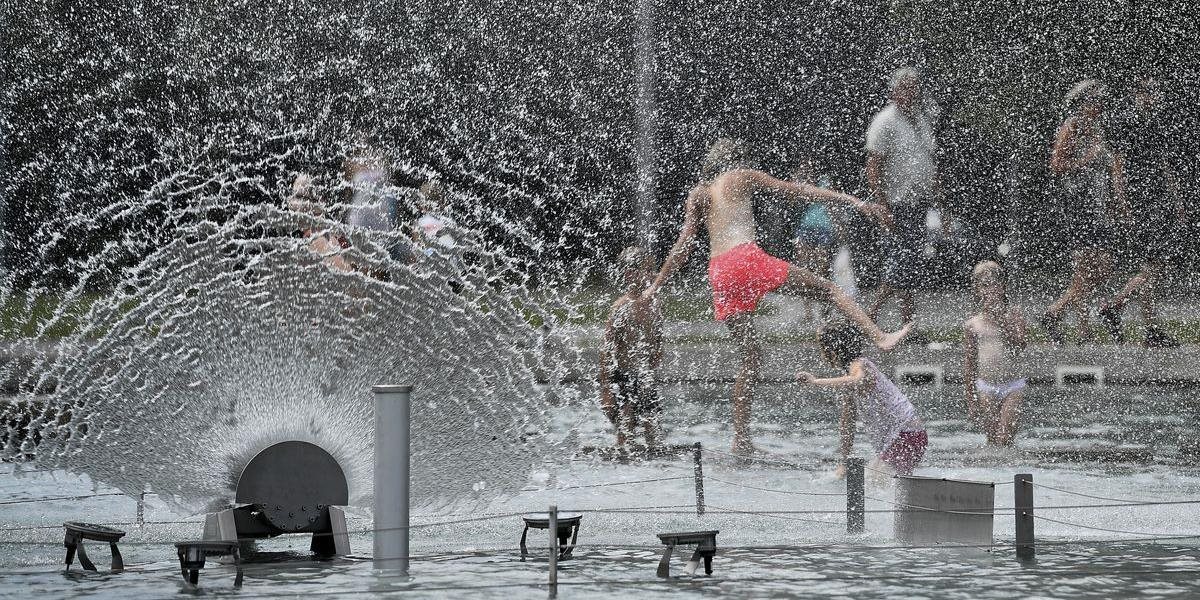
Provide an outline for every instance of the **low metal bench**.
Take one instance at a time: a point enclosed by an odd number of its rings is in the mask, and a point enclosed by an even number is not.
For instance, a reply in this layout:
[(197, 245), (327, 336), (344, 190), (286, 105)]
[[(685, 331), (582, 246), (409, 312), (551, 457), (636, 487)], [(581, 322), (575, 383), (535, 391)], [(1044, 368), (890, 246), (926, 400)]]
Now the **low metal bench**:
[(239, 542), (235, 540), (194, 540), (175, 543), (180, 564), (181, 571), (185, 581), (193, 585), (198, 583), (199, 571), (204, 568), (206, 559), (210, 557), (232, 556), (236, 569), (234, 587), (241, 587), (243, 580), (243, 571), (242, 567)]
[(658, 538), (666, 547), (659, 564), (657, 571), (657, 576), (663, 578), (670, 578), (670, 562), (675, 546), (680, 545), (697, 545), (696, 549), (684, 570), (690, 575), (695, 573), (702, 558), (706, 575), (712, 575), (712, 559), (716, 552), (716, 536), (720, 531), (707, 531), (666, 533), (658, 534)]
[(111, 551), (111, 571), (122, 571), (124, 567), (123, 559), (116, 544), (127, 533), (124, 531), (101, 525), (78, 522), (66, 522), (62, 525), (65, 529), (64, 545), (66, 549), (65, 567), (69, 570), (77, 554), (81, 568), (91, 571), (97, 571), (95, 564), (89, 559), (83, 544), (83, 540), (94, 540), (108, 543)]
[[(570, 558), (576, 543), (582, 515), (567, 516), (559, 515), (557, 519), (557, 538), (559, 542), (559, 550), (558, 557), (560, 561)], [(520, 541), (521, 560), (524, 561), (528, 554), (527, 545), (527, 534), (530, 529), (549, 530), (549, 517), (533, 516), (527, 516), (523, 518), (525, 526)]]

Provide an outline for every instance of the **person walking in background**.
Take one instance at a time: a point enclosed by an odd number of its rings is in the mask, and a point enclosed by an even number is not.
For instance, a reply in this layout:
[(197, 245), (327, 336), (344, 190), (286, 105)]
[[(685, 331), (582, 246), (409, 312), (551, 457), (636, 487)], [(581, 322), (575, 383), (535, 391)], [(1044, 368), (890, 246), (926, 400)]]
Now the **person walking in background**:
[(972, 288), (981, 310), (964, 323), (964, 344), (963, 377), (968, 418), (985, 432), (987, 443), (993, 445), (1010, 445), (1015, 437), (1020, 408), (1027, 382), (1025, 377), (1016, 371), (1016, 355), (1024, 349), (1028, 342), (1026, 322), (1019, 310), (1009, 304), (1004, 270), (999, 263), (990, 260), (979, 263), (972, 272)]
[[(921, 80), (917, 70), (904, 67), (894, 72), (890, 81), (890, 102), (874, 116), (866, 135), (866, 176), (870, 197), (891, 210), (893, 225), (890, 238), (885, 245), (888, 254), (878, 295), (868, 313), (876, 320), (881, 309), (892, 296), (898, 299), (902, 324), (914, 323), (916, 309), (913, 291), (920, 285), (923, 274), (923, 256), (926, 243), (926, 216), (939, 191), (936, 145), (931, 119), (923, 107)], [(920, 344), (921, 336), (914, 334), (909, 340)]]
[[(824, 203), (812, 202), (805, 205), (794, 234), (795, 263), (822, 277), (833, 279), (831, 269), (833, 256), (839, 245), (839, 236), (829, 208)], [(831, 188), (828, 177), (823, 175), (817, 176), (812, 159), (806, 159), (792, 172), (792, 181), (827, 189)], [(816, 319), (816, 302), (806, 299), (805, 304), (805, 320), (812, 320)]]
[(1169, 262), (1177, 259), (1182, 245), (1181, 233), (1184, 226), (1186, 210), (1183, 204), (1177, 165), (1181, 160), (1168, 127), (1172, 122), (1162, 112), (1162, 94), (1156, 79), (1152, 77), (1141, 77), (1135, 83), (1130, 111), (1118, 122), (1119, 132), (1113, 142), (1123, 164), (1128, 197), (1136, 225), (1133, 231), (1131, 249), (1138, 254), (1141, 264), (1139, 271), (1129, 279), (1120, 291), (1102, 305), (1098, 312), (1102, 322), (1116, 343), (1123, 343), (1122, 314), (1124, 307), (1131, 301), (1140, 301), (1145, 324), (1144, 346), (1162, 348), (1177, 347), (1180, 343), (1164, 330), (1159, 322), (1156, 309), (1157, 287)]
[(1074, 308), (1079, 318), (1079, 343), (1092, 341), (1088, 304), (1098, 288), (1111, 277), (1114, 265), (1113, 248), (1117, 241), (1117, 223), (1129, 219), (1129, 207), (1125, 196), (1121, 159), (1111, 149), (1101, 122), (1108, 98), (1107, 88), (1097, 80), (1089, 79), (1076, 83), (1066, 95), (1066, 115), (1057, 132), (1050, 162), (1050, 170), (1061, 182), (1074, 251), (1074, 268), (1069, 286), (1039, 319), (1053, 343), (1063, 343), (1062, 323), (1063, 313), (1069, 308)]

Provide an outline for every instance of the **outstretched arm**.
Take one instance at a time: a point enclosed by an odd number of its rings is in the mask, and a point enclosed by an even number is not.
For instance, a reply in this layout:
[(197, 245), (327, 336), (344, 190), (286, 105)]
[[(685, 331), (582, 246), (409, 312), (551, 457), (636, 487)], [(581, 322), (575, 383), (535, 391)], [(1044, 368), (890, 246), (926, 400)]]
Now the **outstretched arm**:
[(815, 201), (830, 205), (835, 203), (845, 205), (860, 211), (879, 221), (884, 226), (890, 228), (891, 222), (890, 211), (883, 205), (864, 201), (852, 195), (807, 184), (780, 180), (768, 174), (758, 171), (751, 171), (754, 183), (758, 186), (781, 194), (790, 199), (805, 201)]
[(784, 181), (760, 171), (749, 171), (755, 184), (774, 191), (792, 199), (818, 201), (828, 203), (836, 202), (857, 208), (863, 206), (864, 202), (851, 195), (804, 183)]
[(867, 376), (866, 372), (860, 360), (854, 360), (848, 367), (846, 375), (838, 377), (828, 378), (816, 378), (811, 373), (805, 372), (798, 372), (797, 377), (800, 382), (821, 387), (849, 387), (858, 385), (864, 382)]
[(685, 264), (690, 254), (700, 223), (704, 209), (708, 201), (706, 189), (698, 185), (689, 194), (685, 204), (684, 222), (678, 237), (665, 260), (657, 276), (646, 291), (645, 295), (653, 295)]
[(1051, 157), (1050, 166), (1052, 172), (1057, 175), (1065, 175), (1077, 171), (1098, 157), (1099, 148), (1097, 143), (1089, 152), (1075, 159), (1076, 147), (1080, 142), (1075, 119), (1068, 119), (1058, 129)]

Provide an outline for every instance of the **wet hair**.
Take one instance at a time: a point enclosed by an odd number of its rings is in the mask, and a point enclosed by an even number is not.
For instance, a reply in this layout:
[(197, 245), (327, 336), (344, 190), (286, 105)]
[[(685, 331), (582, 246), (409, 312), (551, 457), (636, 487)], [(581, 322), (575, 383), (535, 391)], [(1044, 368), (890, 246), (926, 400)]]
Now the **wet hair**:
[(1064, 109), (1066, 116), (1071, 116), (1078, 112), (1083, 105), (1090, 101), (1105, 99), (1108, 95), (1108, 87), (1096, 79), (1086, 79), (1076, 83), (1069, 89), (1064, 98)]
[(831, 363), (844, 369), (852, 362), (863, 355), (865, 345), (863, 333), (859, 328), (849, 323), (844, 322), (821, 327), (817, 332), (817, 344), (825, 356)]
[(912, 67), (902, 67), (894, 70), (889, 79), (889, 92), (894, 92), (897, 87), (903, 82), (909, 79), (914, 79), (919, 86), (921, 81), (920, 72), (916, 69)]
[(743, 168), (753, 166), (749, 151), (745, 143), (741, 140), (733, 138), (724, 137), (716, 140), (710, 147), (701, 164), (701, 178), (707, 181), (713, 180), (723, 172), (737, 168)]
[(984, 279), (990, 275), (995, 277), (997, 282), (1001, 285), (1004, 290), (1003, 302), (1007, 303), (1006, 273), (1002, 265), (995, 261), (991, 260), (980, 261), (973, 269), (971, 277), (972, 289), (978, 298), (979, 292), (979, 288), (984, 284)]

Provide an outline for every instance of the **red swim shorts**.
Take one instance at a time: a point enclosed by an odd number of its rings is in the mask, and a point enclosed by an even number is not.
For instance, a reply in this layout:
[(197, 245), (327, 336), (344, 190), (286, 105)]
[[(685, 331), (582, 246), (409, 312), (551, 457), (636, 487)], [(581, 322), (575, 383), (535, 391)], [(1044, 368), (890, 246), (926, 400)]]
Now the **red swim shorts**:
[(928, 438), (926, 431), (901, 431), (898, 436), (878, 458), (893, 468), (898, 475), (911, 475), (913, 470), (922, 459), (928, 444)]
[(787, 280), (790, 266), (787, 262), (771, 256), (754, 243), (743, 243), (710, 260), (708, 273), (713, 292), (713, 300), (716, 320), (721, 321), (740, 313), (754, 311), (759, 300), (768, 293), (783, 285)]

